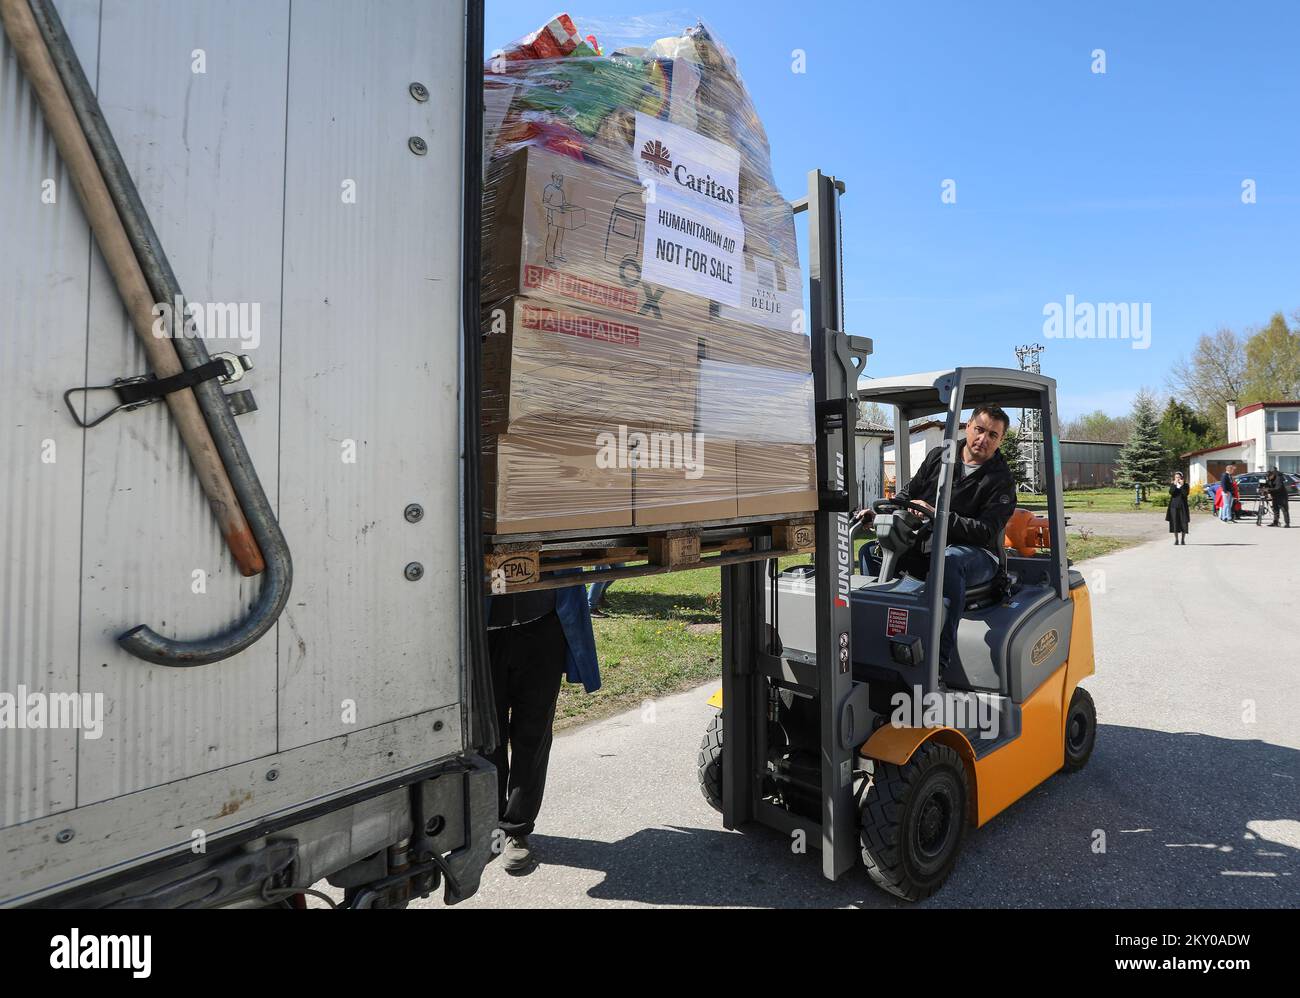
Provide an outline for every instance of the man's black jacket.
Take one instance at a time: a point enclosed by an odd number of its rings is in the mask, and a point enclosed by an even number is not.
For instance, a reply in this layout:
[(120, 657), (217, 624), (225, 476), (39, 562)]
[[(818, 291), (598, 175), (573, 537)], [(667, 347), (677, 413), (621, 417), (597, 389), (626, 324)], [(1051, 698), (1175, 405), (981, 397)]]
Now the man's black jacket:
[[(948, 544), (967, 544), (987, 548), (996, 558), (1002, 545), (1005, 526), (1016, 506), (1015, 486), (1011, 471), (1001, 453), (997, 453), (969, 474), (961, 460), (964, 444), (955, 441), (950, 451), (956, 463), (954, 470), (956, 477), (952, 486), (947, 539)], [(939, 445), (930, 451), (909, 483), (896, 496), (900, 499), (918, 499), (937, 506), (937, 485), (945, 446)]]

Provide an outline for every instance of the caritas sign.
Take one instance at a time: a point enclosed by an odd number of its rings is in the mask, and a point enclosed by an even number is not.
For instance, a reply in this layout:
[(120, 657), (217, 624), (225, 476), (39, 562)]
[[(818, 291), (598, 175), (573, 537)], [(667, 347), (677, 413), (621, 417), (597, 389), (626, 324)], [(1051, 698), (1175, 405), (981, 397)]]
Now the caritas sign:
[(682, 127), (637, 113), (633, 154), (638, 175), (642, 183), (646, 214), (644, 233), (642, 273), (643, 280), (738, 307), (742, 304), (744, 229), (739, 210), (739, 153), (735, 149)]

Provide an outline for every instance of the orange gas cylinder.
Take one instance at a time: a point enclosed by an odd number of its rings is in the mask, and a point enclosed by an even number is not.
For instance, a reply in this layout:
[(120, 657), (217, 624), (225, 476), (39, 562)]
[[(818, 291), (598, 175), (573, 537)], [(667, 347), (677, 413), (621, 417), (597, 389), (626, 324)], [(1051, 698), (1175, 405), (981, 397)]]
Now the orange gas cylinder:
[(1034, 515), (1029, 509), (1017, 508), (1013, 513), (1004, 530), (1004, 546), (1023, 556), (1032, 556), (1040, 549), (1050, 547), (1050, 525), (1047, 518)]

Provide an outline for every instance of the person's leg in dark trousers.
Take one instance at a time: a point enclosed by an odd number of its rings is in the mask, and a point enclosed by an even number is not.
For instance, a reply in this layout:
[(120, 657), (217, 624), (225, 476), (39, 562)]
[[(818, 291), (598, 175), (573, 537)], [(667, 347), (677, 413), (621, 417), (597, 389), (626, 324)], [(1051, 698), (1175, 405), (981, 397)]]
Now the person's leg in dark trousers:
[(957, 630), (963, 611), (967, 589), (971, 586), (979, 585), (992, 579), (998, 569), (987, 550), (969, 545), (949, 545), (945, 551), (943, 592), (948, 604), (940, 641), (940, 663), (961, 662), (955, 644)]
[(567, 647), (558, 615), (550, 613), (538, 620), (520, 625), (488, 631), (501, 743), (490, 757), (498, 770), (500, 828), (510, 837), (525, 836), (532, 832), (542, 804), (558, 693), (565, 666)]
[(488, 630), (489, 665), (491, 670), (499, 743), (488, 756), (498, 775), (498, 815), (504, 814), (508, 786), (509, 766), (508, 748), (509, 730), (509, 673), (508, 666), (512, 650), (516, 642), (513, 633), (518, 628), (509, 627)]

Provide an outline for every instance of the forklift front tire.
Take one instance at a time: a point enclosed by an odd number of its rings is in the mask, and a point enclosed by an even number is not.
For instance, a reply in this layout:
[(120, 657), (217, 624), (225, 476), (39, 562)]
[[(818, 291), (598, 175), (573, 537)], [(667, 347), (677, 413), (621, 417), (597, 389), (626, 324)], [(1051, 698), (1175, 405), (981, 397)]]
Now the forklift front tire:
[(1076, 686), (1065, 721), (1064, 772), (1075, 772), (1082, 769), (1088, 761), (1095, 745), (1097, 723), (1095, 705), (1088, 691)]
[(698, 758), (698, 777), (702, 793), (708, 804), (720, 813), (723, 809), (722, 768), (723, 724), (722, 714), (720, 710), (709, 722), (700, 746)]
[(965, 830), (969, 795), (965, 768), (959, 755), (950, 747), (931, 741), (924, 743), (903, 766), (876, 761), (873, 783), (866, 795), (861, 810), (861, 855), (869, 876), (879, 887), (907, 901), (918, 901), (928, 897), (941, 887), (955, 864)]

